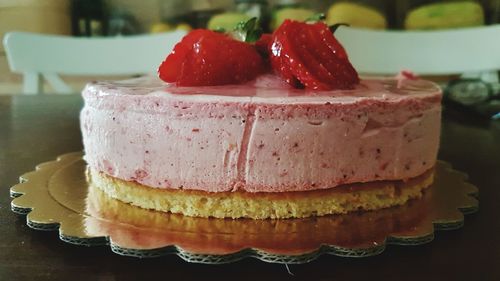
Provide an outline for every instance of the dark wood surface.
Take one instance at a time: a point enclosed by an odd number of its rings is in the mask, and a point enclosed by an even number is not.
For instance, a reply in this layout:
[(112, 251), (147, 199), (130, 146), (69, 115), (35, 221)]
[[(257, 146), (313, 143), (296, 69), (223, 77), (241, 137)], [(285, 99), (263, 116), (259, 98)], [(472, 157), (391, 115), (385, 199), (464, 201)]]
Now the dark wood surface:
[(83, 102), (78, 95), (66, 96), (0, 96), (0, 280), (130, 280), (156, 278), (172, 280), (202, 280), (206, 279), (261, 280), (301, 279), (312, 280), (362, 280), (366, 279), (403, 280), (500, 280), (500, 121), (491, 122), (447, 109), (443, 120), (441, 146), (439, 158), (451, 162), (454, 167), (469, 174), (471, 182), (480, 188), (480, 213), (467, 216), (464, 228), (446, 232), (437, 232), (434, 242), (420, 246), (389, 246), (382, 255), (360, 259), (325, 256), (309, 264), (288, 266), (294, 275), (290, 275), (284, 265), (268, 264), (250, 258), (236, 263), (216, 266), (212, 265), (189, 264), (174, 256), (152, 259), (136, 259), (113, 254), (108, 247), (102, 246), (89, 248), (67, 244), (59, 240), (56, 232), (35, 231), (26, 226), (25, 217), (10, 212), (9, 188), (17, 183), (19, 175), (32, 170), (39, 163), (55, 159), (58, 155), (82, 149), (78, 117)]

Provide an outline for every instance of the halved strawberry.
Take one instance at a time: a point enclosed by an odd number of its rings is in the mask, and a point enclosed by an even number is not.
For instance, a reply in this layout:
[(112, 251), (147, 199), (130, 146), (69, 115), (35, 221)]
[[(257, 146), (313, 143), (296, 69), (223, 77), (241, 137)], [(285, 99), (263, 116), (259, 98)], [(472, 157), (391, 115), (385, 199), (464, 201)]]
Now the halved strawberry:
[(197, 29), (190, 32), (190, 33), (183, 37), (181, 41), (175, 45), (173, 50), (161, 64), (158, 70), (159, 77), (166, 82), (176, 82), (181, 72), (181, 67), (179, 67), (184, 61), (187, 55), (192, 49), (194, 43), (202, 37), (207, 37), (212, 35), (212, 33), (205, 32), (205, 30), (201, 29)]
[[(343, 46), (339, 43), (325, 24), (318, 22), (319, 23), (312, 24), (310, 40), (308, 42), (310, 51), (316, 58), (319, 62), (323, 64), (334, 77), (338, 89), (349, 89), (359, 83), (359, 78), (357, 73), (349, 61), (347, 54)], [(331, 52), (336, 55), (332, 57)]]
[[(302, 67), (296, 67), (299, 71), (298, 76), (302, 77), (303, 83), (307, 88), (322, 90), (326, 90), (330, 89), (329, 85), (324, 82), (334, 79), (331, 73), (325, 67), (322, 61), (317, 59), (317, 55), (313, 49), (311, 52), (311, 43), (318, 38), (314, 38), (314, 34), (311, 34), (310, 30), (305, 30), (304, 32), (295, 36), (290, 36), (290, 40), (292, 44), (291, 48), (295, 49), (295, 53), (296, 53), (302, 65)], [(314, 76), (310, 74), (314, 72)]]
[(319, 90), (344, 89), (352, 89), (360, 81), (357, 73), (350, 63), (344, 49), (329, 30), (327, 25), (321, 22), (311, 24), (290, 20), (286, 20), (273, 34), (270, 46), (270, 58), (273, 69), (290, 84), (296, 87), (298, 81), (307, 88)]
[(232, 84), (237, 84), (251, 80), (260, 74), (265, 71), (264, 62), (254, 46), (248, 43), (238, 41), (233, 39), (227, 35), (208, 30), (204, 30), (199, 29), (191, 32), (182, 39), (174, 48), (173, 52), (163, 61), (158, 70), (159, 76), (163, 81), (174, 83), (180, 86), (206, 86)]

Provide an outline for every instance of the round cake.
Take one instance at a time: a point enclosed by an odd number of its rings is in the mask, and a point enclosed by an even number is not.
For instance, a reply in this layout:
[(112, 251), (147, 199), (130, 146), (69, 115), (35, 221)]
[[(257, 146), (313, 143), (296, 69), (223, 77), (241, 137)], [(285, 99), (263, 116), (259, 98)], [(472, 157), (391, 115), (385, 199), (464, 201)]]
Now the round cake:
[[(83, 93), (85, 105), (81, 113), (81, 126), (90, 182), (112, 197), (143, 208), (202, 217), (284, 218), (343, 213), (356, 210), (371, 210), (403, 204), (410, 199), (420, 197), (423, 190), (431, 184), (439, 143), (441, 107), (441, 90), (432, 82), (407, 78), (364, 79), (351, 90), (318, 91), (305, 89), (294, 89), (274, 75), (260, 75), (257, 79), (237, 85), (186, 87), (164, 82), (154, 76), (116, 82), (96, 82), (88, 84)], [(379, 182), (367, 188), (361, 183)]]
[(373, 210), (403, 204), (422, 195), (423, 190), (432, 183), (439, 141), (441, 108), (441, 91), (437, 85), (419, 79), (409, 72), (402, 72), (397, 78), (361, 79), (349, 61), (347, 53), (333, 34), (339, 25), (327, 26), (319, 16), (304, 22), (286, 20), (271, 34), (261, 34), (257, 17), (241, 23), (233, 31), (225, 32), (197, 29), (190, 32), (178, 43), (158, 68), (158, 77), (146, 77), (118, 82), (96, 82), (88, 84), (83, 93), (85, 105), (81, 113), (81, 124), (89, 182), (112, 198), (144, 208), (199, 217), (267, 219), (272, 218), (298, 218), (345, 213), (358, 210)]

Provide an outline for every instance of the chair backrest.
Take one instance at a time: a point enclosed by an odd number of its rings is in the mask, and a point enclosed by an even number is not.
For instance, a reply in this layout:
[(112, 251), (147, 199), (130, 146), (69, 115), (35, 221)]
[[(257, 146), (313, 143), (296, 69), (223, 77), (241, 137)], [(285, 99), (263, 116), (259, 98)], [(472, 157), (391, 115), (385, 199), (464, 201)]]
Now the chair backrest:
[(407, 69), (421, 75), (464, 74), (462, 73), (495, 71), (500, 69), (500, 24), (482, 27), (433, 31), (379, 31), (346, 27), (341, 27), (336, 31), (335, 35), (344, 46), (348, 53), (351, 61), (359, 73), (380, 75), (397, 73), (403, 69)]
[(81, 38), (64, 36), (46, 35), (22, 32), (11, 32), (5, 35), (4, 44), (8, 61), (11, 71), (24, 74), (24, 86), (23, 92), (30, 94), (38, 93), (42, 91), (40, 76), (44, 76), (58, 93), (73, 92), (58, 76), (58, 74), (69, 75), (129, 75), (153, 73), (160, 63), (173, 48), (173, 46), (187, 33), (183, 31), (174, 31), (160, 34), (106, 38)]

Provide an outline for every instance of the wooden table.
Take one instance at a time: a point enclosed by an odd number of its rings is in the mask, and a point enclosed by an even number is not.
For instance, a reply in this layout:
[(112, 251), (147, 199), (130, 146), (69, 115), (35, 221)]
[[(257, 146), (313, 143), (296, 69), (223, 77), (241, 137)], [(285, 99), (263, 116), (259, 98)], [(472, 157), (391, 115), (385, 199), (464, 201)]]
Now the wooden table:
[(176, 256), (143, 260), (115, 255), (105, 246), (89, 248), (67, 244), (59, 240), (57, 233), (36, 231), (26, 226), (24, 217), (10, 212), (9, 187), (17, 183), (19, 175), (32, 170), (39, 163), (55, 159), (57, 155), (82, 149), (78, 117), (83, 102), (78, 95), (65, 96), (0, 96), (0, 280), (132, 280), (155, 277), (172, 280), (222, 279), (245, 280), (276, 280), (280, 279), (337, 280), (383, 279), (388, 280), (500, 280), (500, 121), (491, 122), (446, 109), (443, 121), (441, 148), (439, 158), (451, 162), (455, 168), (467, 172), (470, 176), (470, 181), (480, 188), (480, 213), (467, 216), (464, 229), (446, 232), (437, 232), (434, 242), (420, 246), (389, 246), (382, 255), (360, 259), (325, 256), (309, 264), (288, 266), (295, 276), (291, 276), (284, 265), (268, 264), (250, 258), (233, 264), (215, 266), (186, 263)]

